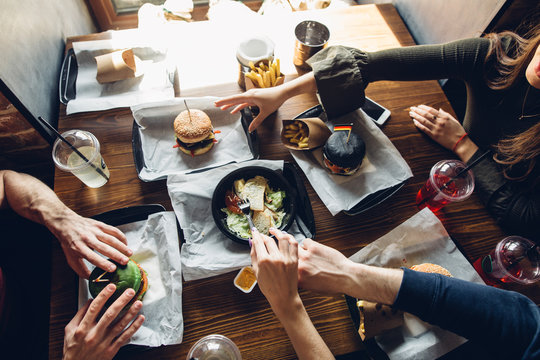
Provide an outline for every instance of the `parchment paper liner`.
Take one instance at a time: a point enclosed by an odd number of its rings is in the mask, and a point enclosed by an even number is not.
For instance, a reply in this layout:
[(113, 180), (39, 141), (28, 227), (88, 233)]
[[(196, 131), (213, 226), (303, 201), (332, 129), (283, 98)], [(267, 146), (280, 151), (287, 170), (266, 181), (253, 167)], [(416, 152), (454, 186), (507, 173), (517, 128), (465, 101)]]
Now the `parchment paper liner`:
[(132, 49), (125, 49), (94, 57), (97, 64), (97, 73), (96, 78), (98, 82), (102, 84), (136, 77), (142, 75), (141, 71), (136, 69), (140, 67), (141, 61), (138, 57), (134, 55)]
[[(319, 118), (302, 118), (304, 119), (290, 120), (283, 120), (282, 122), (281, 139), (284, 146), (290, 149), (295, 150), (311, 150), (324, 145), (332, 133), (325, 123)], [(292, 143), (284, 136), (285, 130), (285, 126), (295, 122), (298, 121), (305, 124), (308, 129), (308, 147), (304, 148), (300, 148), (297, 144)]]

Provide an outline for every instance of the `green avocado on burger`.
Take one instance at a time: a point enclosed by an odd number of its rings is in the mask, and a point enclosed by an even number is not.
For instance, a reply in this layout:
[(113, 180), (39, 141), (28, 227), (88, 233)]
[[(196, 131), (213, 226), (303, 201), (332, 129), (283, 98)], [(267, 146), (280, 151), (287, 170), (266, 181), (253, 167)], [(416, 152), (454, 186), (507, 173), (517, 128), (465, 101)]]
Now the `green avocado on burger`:
[(108, 259), (116, 265), (116, 270), (113, 272), (108, 272), (97, 267), (93, 270), (89, 278), (89, 290), (91, 295), (95, 298), (107, 285), (112, 283), (116, 285), (116, 291), (109, 299), (106, 306), (110, 306), (117, 299), (121, 296), (126, 289), (131, 288), (137, 293), (126, 307), (130, 306), (137, 300), (142, 300), (148, 288), (148, 280), (147, 275), (140, 265), (131, 259), (130, 259), (126, 265), (122, 265), (110, 259)]

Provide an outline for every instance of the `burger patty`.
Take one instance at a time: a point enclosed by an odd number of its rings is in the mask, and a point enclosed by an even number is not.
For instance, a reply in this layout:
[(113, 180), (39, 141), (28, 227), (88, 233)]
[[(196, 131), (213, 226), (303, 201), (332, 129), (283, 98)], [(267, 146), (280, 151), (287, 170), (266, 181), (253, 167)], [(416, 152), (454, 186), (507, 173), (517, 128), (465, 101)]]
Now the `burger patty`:
[(177, 138), (176, 139), (177, 144), (182, 147), (188, 149), (193, 150), (198, 148), (202, 148), (207, 146), (214, 141), (215, 137), (213, 131), (207, 138), (201, 141), (193, 143), (187, 143), (183, 142)]

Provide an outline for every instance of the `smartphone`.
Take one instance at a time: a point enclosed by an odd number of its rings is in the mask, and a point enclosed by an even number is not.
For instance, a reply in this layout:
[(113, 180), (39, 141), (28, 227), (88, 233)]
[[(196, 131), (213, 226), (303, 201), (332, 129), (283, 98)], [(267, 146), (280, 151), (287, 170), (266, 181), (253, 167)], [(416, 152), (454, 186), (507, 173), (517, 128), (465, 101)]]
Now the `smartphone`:
[(361, 108), (377, 125), (381, 126), (387, 121), (390, 116), (390, 111), (374, 101), (367, 97), (365, 97), (365, 103)]

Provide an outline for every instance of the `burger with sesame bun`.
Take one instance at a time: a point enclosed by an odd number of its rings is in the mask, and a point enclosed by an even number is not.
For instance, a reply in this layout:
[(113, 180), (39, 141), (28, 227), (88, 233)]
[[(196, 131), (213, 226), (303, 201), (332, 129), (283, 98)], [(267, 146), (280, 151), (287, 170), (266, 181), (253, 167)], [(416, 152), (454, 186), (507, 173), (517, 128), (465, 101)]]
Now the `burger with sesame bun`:
[(443, 275), (449, 277), (453, 277), (451, 273), (446, 269), (442, 266), (430, 263), (424, 263), (420, 264), (411, 266), (411, 270), (413, 270), (426, 273), (435, 273)]
[(88, 285), (90, 293), (94, 298), (109, 284), (113, 283), (116, 287), (114, 294), (110, 297), (106, 304), (107, 307), (111, 305), (117, 299), (122, 295), (125, 290), (132, 288), (136, 294), (126, 307), (127, 309), (137, 300), (142, 300), (149, 286), (147, 274), (138, 263), (131, 259), (130, 259), (126, 265), (122, 265), (110, 259), (108, 259), (116, 265), (116, 270), (112, 272), (108, 272), (98, 267), (95, 268), (90, 275)]
[(175, 131), (177, 147), (183, 152), (189, 155), (194, 156), (203, 154), (209, 151), (213, 146), (216, 141), (211, 121), (207, 114), (201, 110), (195, 109), (189, 109), (181, 112), (175, 119), (173, 125)]

